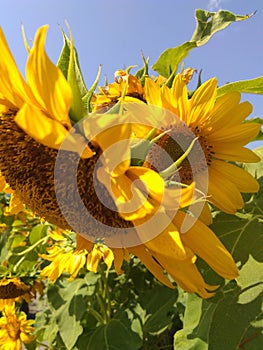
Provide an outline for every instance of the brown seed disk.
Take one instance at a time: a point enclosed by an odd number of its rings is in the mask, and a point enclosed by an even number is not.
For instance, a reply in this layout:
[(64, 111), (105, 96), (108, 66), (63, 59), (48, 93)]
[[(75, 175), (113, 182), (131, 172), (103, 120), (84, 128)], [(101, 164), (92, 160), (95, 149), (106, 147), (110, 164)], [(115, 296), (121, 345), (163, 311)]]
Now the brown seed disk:
[[(56, 189), (55, 187), (54, 172), (58, 151), (45, 146), (37, 142), (18, 127), (14, 120), (15, 113), (0, 115), (0, 169), (6, 180), (21, 199), (23, 203), (35, 213), (46, 220), (64, 229), (71, 229), (76, 232), (76, 225), (79, 233), (90, 231), (90, 236), (101, 237), (103, 234), (99, 228), (91, 221), (87, 221), (87, 210), (94, 219), (113, 228), (127, 228), (132, 227), (131, 223), (126, 221), (119, 216), (117, 209), (110, 195), (104, 186), (98, 181), (94, 175), (94, 169), (99, 157), (99, 149), (94, 157), (87, 159), (79, 159), (79, 155), (73, 152), (63, 151), (59, 152), (60, 162), (56, 170), (59, 174), (59, 178), (56, 178)], [(81, 206), (77, 199), (76, 190), (73, 185), (74, 181), (77, 185), (77, 190), (83, 203)], [(69, 170), (76, 165), (78, 161), (77, 176), (77, 182), (74, 177), (77, 175)], [(99, 199), (95, 191), (103, 198), (105, 206)], [(58, 205), (55, 189), (59, 194), (60, 201)], [(96, 191), (94, 187), (94, 180), (96, 183)]]
[(22, 286), (17, 286), (14, 282), (10, 281), (8, 284), (4, 285), (0, 285), (0, 299), (5, 299), (16, 298), (30, 292), (30, 291), (32, 287), (24, 284), (20, 285)]
[(186, 184), (191, 184), (195, 175), (207, 169), (207, 167), (210, 163), (213, 155), (212, 147), (208, 145), (205, 137), (201, 135), (199, 129), (191, 130), (185, 123), (178, 123), (180, 124), (170, 126), (162, 129), (162, 132), (167, 130), (167, 133), (160, 138), (151, 148), (146, 158), (144, 165), (153, 169), (159, 172), (165, 170), (182, 156), (188, 148), (197, 135), (198, 138), (186, 159), (185, 158), (179, 166), (178, 172), (169, 179)]

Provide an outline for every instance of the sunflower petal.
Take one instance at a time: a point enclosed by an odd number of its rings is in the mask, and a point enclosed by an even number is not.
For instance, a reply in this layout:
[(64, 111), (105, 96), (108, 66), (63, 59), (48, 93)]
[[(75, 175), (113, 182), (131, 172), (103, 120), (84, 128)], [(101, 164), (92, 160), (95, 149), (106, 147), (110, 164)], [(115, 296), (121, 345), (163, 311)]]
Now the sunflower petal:
[(187, 122), (188, 115), (189, 111), (189, 106), (187, 88), (186, 84), (183, 78), (182, 74), (178, 74), (175, 78), (171, 89), (172, 95), (174, 96), (176, 103), (176, 105), (174, 105), (174, 100), (172, 103), (178, 112), (178, 115), (182, 121)]
[(147, 251), (143, 245), (139, 245), (141, 246), (132, 247), (129, 249), (133, 255), (137, 256), (141, 261), (154, 276), (162, 283), (168, 287), (173, 288), (175, 288), (168, 278), (164, 273), (164, 271), (160, 264), (157, 263), (152, 256), (149, 251)]
[(35, 98), (44, 111), (52, 118), (63, 123), (69, 127), (71, 124), (68, 114), (71, 104), (72, 98), (72, 94), (70, 86), (63, 74), (51, 61), (46, 54), (44, 49), (46, 34), (48, 26), (44, 26), (39, 28), (36, 34), (33, 47), (30, 52), (26, 68), (26, 75), (29, 85), (34, 93)]
[(257, 192), (259, 189), (259, 184), (255, 178), (250, 174), (246, 171), (240, 168), (239, 167), (226, 162), (217, 160), (213, 160), (213, 168), (214, 168), (220, 173), (222, 177), (226, 177), (227, 179), (233, 183), (235, 183), (236, 186), (240, 192), (248, 193)]
[(0, 67), (0, 91), (5, 100), (12, 104), (13, 108), (21, 108), (24, 102), (30, 99), (31, 95), (30, 90), (24, 80), (18, 69), (14, 59), (8, 45), (3, 32), (0, 27), (0, 50), (1, 54)]
[(255, 163), (259, 161), (260, 161), (260, 157), (257, 155), (251, 150), (247, 148), (243, 147), (243, 145), (237, 145), (234, 143), (223, 144), (221, 143), (222, 144), (218, 144), (214, 145), (215, 157), (224, 160), (235, 161), (240, 162)]
[(209, 169), (209, 178), (208, 193), (208, 197), (211, 196), (210, 201), (214, 204), (220, 209), (227, 213), (231, 214), (235, 213), (237, 209), (241, 209), (244, 205), (242, 197), (236, 185), (225, 177), (222, 177), (222, 174), (218, 172), (216, 168), (213, 168), (213, 162)]
[(176, 223), (180, 228), (187, 216), (187, 221), (192, 221), (192, 227), (185, 233), (180, 236), (184, 244), (189, 247), (194, 253), (200, 257), (210, 265), (213, 270), (223, 277), (231, 280), (238, 276), (238, 271), (234, 261), (231, 255), (224, 246), (221, 242), (216, 236), (206, 225), (199, 221), (182, 212), (178, 212), (175, 218)]
[(197, 122), (201, 124), (208, 118), (214, 106), (216, 98), (217, 78), (212, 78), (200, 86), (195, 92), (190, 100), (190, 111), (188, 117), (188, 124), (192, 125)]

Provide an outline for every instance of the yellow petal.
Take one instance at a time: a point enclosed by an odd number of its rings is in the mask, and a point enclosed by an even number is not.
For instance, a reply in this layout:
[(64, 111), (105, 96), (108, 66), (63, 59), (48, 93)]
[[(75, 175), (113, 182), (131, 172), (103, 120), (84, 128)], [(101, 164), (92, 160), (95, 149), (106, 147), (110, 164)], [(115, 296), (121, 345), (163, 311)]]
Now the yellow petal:
[(186, 187), (176, 188), (178, 187), (172, 188), (166, 188), (164, 192), (164, 198), (162, 202), (163, 205), (169, 210), (169, 209), (174, 210), (177, 208), (183, 208), (188, 206), (193, 202), (194, 198), (195, 183), (193, 182), (192, 184)]
[[(136, 186), (145, 192), (145, 186), (148, 191), (149, 195), (153, 198), (160, 203), (161, 203), (163, 197), (164, 187), (164, 182), (160, 175), (156, 172), (151, 169), (143, 167), (134, 166), (130, 166), (126, 173), (126, 174), (132, 181), (136, 181), (137, 179)], [(142, 186), (140, 186), (140, 182), (141, 180)], [(143, 184), (145, 185), (144, 187)]]
[(51, 118), (64, 123), (66, 125), (71, 125), (68, 115), (69, 110), (71, 105), (72, 95), (71, 89), (62, 72), (51, 61), (46, 54), (44, 49), (46, 34), (48, 26), (44, 26), (39, 28), (36, 34), (33, 47), (30, 51), (26, 68), (26, 75), (29, 85), (34, 93), (34, 95), (39, 104), (42, 108)]
[(97, 177), (100, 182), (103, 183), (112, 197), (118, 209), (119, 215), (124, 219), (129, 221), (144, 217), (149, 213), (153, 212), (154, 208), (153, 206), (136, 186), (137, 185), (133, 186), (133, 182), (125, 175), (121, 175), (117, 177), (111, 177), (107, 174), (103, 168), (99, 168), (97, 172)]
[(213, 168), (217, 170), (220, 174), (221, 172), (222, 177), (225, 177), (230, 181), (235, 184), (239, 191), (246, 193), (250, 193), (258, 191), (260, 187), (259, 184), (255, 178), (250, 174), (243, 169), (239, 167), (226, 162), (217, 160), (213, 160)]
[(13, 215), (18, 213), (23, 210), (24, 210), (24, 205), (17, 194), (15, 193), (16, 192), (12, 193), (10, 201), (9, 206), (7, 213), (10, 215)]
[(86, 239), (82, 236), (80, 234), (76, 234), (76, 250), (80, 250), (79, 251), (83, 250), (87, 250), (89, 252), (93, 249), (94, 245), (94, 243)]
[(5, 37), (1, 28), (0, 29), (0, 50), (1, 54), (0, 67), (0, 91), (1, 95), (6, 100), (13, 105), (12, 106), (18, 109), (22, 107), (23, 103), (29, 99), (30, 99), (31, 95), (30, 91), (28, 87), (18, 69), (11, 52), (6, 41)]
[[(163, 257), (164, 260), (175, 259), (182, 260), (186, 258), (186, 253), (184, 245), (182, 243), (179, 232), (177, 228), (170, 220), (165, 213), (158, 212), (154, 214), (154, 219), (153, 224), (155, 227), (151, 230), (146, 230), (144, 226), (137, 225), (145, 221), (145, 219), (139, 220), (134, 221), (135, 227), (139, 236), (143, 240), (144, 244), (150, 251), (155, 253), (159, 257)], [(161, 222), (168, 223), (165, 228), (158, 232), (158, 224), (161, 230)]]
[(223, 277), (231, 280), (237, 277), (238, 271), (234, 261), (231, 255), (213, 232), (206, 225), (199, 221), (182, 212), (178, 212), (174, 220), (179, 227), (179, 229), (186, 218), (190, 224), (192, 220), (192, 227), (185, 233), (180, 236), (184, 244), (191, 248), (191, 250), (209, 264), (213, 270)]
[(203, 123), (207, 119), (213, 108), (215, 103), (217, 92), (216, 93), (217, 83), (217, 78), (212, 78), (203, 84), (196, 90), (194, 94), (190, 100), (190, 109), (188, 119), (188, 124), (194, 124), (198, 122), (199, 125)]
[(187, 123), (188, 119), (189, 108), (188, 95), (186, 84), (183, 78), (182, 74), (178, 74), (175, 78), (171, 89), (172, 93), (176, 100), (176, 106), (175, 106), (178, 111), (178, 117), (183, 121)]
[(123, 273), (123, 270), (121, 269), (122, 265), (125, 255), (124, 248), (115, 248), (113, 249), (114, 259), (114, 267), (117, 274), (119, 274)]
[(151, 104), (157, 106), (162, 107), (161, 92), (161, 91), (157, 84), (152, 81), (152, 79), (148, 78), (146, 78), (145, 81), (145, 85), (144, 87), (146, 99), (148, 104)]
[(103, 153), (102, 157), (112, 176), (117, 176), (124, 173), (128, 168), (130, 164), (130, 147), (131, 139), (130, 139), (132, 128), (130, 124), (126, 118), (127, 123), (120, 122), (120, 115), (99, 115), (97, 116), (89, 117), (84, 122), (84, 128), (86, 137), (94, 143), (99, 146)]
[(233, 126), (229, 128), (218, 129), (215, 131), (211, 131), (211, 132), (208, 136), (208, 140), (212, 145), (218, 143), (216, 142), (225, 143), (236, 143), (244, 145), (246, 144), (254, 138), (256, 137), (260, 130), (260, 125), (255, 123), (248, 123), (246, 124), (242, 124), (237, 126)]
[(233, 214), (235, 213), (237, 209), (241, 209), (244, 205), (244, 203), (241, 195), (235, 184), (230, 181), (225, 177), (221, 177), (223, 176), (212, 166), (209, 167), (209, 173), (208, 196), (208, 200), (226, 213)]
[(92, 157), (95, 153), (88, 146), (86, 141), (83, 136), (74, 132), (70, 132), (59, 122), (46, 116), (42, 111), (35, 107), (29, 104), (24, 104), (24, 105), (15, 116), (15, 120), (19, 127), (27, 133), (27, 134), (40, 143), (51, 148), (60, 149), (78, 153), (81, 158), (88, 158)]
[(254, 163), (260, 161), (260, 157), (253, 152), (253, 151), (235, 143), (229, 143), (231, 142), (227, 143), (216, 143), (213, 148), (215, 152), (215, 157), (224, 160), (234, 161), (241, 162)]

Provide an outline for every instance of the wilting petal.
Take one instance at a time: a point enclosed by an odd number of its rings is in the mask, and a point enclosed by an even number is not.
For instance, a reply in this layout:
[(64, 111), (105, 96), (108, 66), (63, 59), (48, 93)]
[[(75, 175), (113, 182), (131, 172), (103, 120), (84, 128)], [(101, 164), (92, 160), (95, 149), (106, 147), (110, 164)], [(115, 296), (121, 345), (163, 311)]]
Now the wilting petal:
[(213, 232), (206, 225), (199, 221), (182, 212), (178, 212), (174, 220), (178, 226), (180, 228), (186, 217), (188, 221), (193, 223), (191, 228), (185, 233), (181, 235), (181, 240), (186, 246), (190, 247), (193, 252), (207, 262), (208, 265), (221, 276), (230, 280), (236, 278), (238, 275), (238, 271), (234, 261), (231, 255)]
[(141, 246), (132, 247), (129, 249), (131, 253), (138, 257), (141, 261), (154, 276), (162, 283), (167, 286), (171, 288), (175, 288), (174, 287), (168, 278), (160, 264), (157, 263), (148, 250), (146, 250), (144, 246), (140, 245)]

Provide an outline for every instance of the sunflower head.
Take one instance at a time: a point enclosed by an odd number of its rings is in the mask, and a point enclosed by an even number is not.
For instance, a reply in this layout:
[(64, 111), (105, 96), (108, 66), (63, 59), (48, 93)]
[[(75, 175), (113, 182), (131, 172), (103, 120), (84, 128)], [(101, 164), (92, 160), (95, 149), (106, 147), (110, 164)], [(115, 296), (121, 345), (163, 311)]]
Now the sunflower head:
[(32, 342), (36, 337), (32, 334), (34, 331), (34, 327), (31, 325), (35, 322), (32, 320), (27, 320), (26, 315), (24, 312), (17, 311), (14, 303), (11, 305), (7, 305), (3, 311), (3, 315), (0, 319), (0, 339), (1, 345), (5, 344), (8, 349), (22, 349), (22, 343), (28, 344)]

